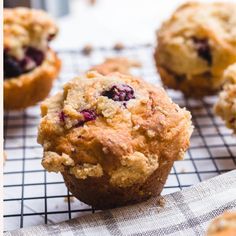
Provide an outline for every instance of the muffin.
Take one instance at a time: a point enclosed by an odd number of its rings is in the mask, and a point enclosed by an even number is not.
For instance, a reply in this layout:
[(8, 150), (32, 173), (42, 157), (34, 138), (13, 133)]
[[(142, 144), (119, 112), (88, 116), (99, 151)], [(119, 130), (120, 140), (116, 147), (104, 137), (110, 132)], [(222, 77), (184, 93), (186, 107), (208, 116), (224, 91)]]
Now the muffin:
[(78, 77), (65, 84), (63, 91), (44, 101), (41, 106), (42, 119), (39, 126), (38, 141), (44, 147), (44, 153), (42, 164), (47, 171), (60, 172), (63, 176), (66, 184), (71, 193), (80, 200), (99, 209), (111, 208), (139, 202), (161, 193), (174, 161), (183, 159), (185, 152), (189, 145), (189, 141), (192, 130), (190, 113), (172, 102), (162, 87), (156, 87), (130, 75), (123, 75), (119, 73), (115, 73), (104, 76), (96, 72), (89, 71), (83, 76)]
[(124, 74), (130, 74), (130, 69), (134, 67), (141, 67), (141, 63), (136, 60), (132, 60), (124, 57), (116, 57), (112, 58), (108, 58), (102, 63), (91, 68), (90, 67), (90, 71), (93, 70), (103, 75), (107, 75), (113, 72), (118, 72)]
[(220, 116), (225, 122), (227, 127), (233, 129), (235, 134), (236, 132), (236, 63), (227, 68), (227, 69), (224, 74), (223, 78), (225, 82), (223, 89), (219, 94), (219, 98), (214, 107), (214, 111), (216, 115)]
[(236, 234), (236, 212), (227, 212), (218, 217), (211, 223), (207, 232), (207, 236), (235, 236)]
[(201, 97), (214, 94), (220, 89), (224, 81), (222, 76), (223, 72), (228, 66), (236, 61), (236, 4), (232, 3), (209, 3), (191, 2), (183, 5), (176, 10), (169, 20), (165, 21), (157, 33), (157, 39), (158, 43), (154, 55), (157, 67), (164, 85), (170, 88), (182, 91), (186, 96)]
[(58, 31), (57, 27), (51, 18), (47, 14), (42, 11), (19, 7), (20, 8), (4, 9), (3, 15), (4, 19), (4, 109), (21, 109), (33, 105), (42, 100), (49, 94), (54, 80), (58, 75), (61, 63), (55, 52), (48, 47), (48, 43), (55, 37)]

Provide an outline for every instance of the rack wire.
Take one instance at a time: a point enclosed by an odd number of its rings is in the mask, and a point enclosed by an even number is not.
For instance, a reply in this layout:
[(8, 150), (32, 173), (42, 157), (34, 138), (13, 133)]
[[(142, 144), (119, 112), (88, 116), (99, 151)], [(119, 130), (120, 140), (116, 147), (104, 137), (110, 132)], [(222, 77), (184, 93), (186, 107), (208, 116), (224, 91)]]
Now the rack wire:
[[(37, 143), (37, 127), (40, 118), (39, 109), (39, 105), (19, 112), (5, 112), (4, 117), (4, 148), (8, 156), (4, 168), (4, 219), (5, 231), (44, 223), (49, 224), (66, 220), (86, 214), (96, 212), (94, 209), (72, 197), (65, 186), (62, 178), (60, 174), (48, 173), (41, 167), (42, 150), (41, 146)], [(214, 116), (212, 108), (217, 97), (208, 97), (203, 100), (193, 100), (184, 98), (178, 91), (166, 90), (175, 102), (191, 111), (195, 128), (194, 132), (191, 138), (191, 146), (186, 155), (184, 160), (176, 162), (170, 174), (162, 194), (167, 194), (184, 188), (233, 169), (236, 167), (236, 139), (219, 118)], [(92, 66), (102, 62), (106, 57), (123, 56), (133, 59), (139, 60), (142, 64), (142, 68), (132, 70), (133, 74), (140, 76), (151, 83), (160, 84), (160, 80), (156, 72), (153, 60), (153, 48), (149, 45), (143, 45), (139, 46), (127, 48), (118, 51), (110, 48), (95, 48), (90, 55), (84, 55), (81, 50), (62, 51), (58, 51), (58, 55), (62, 59), (63, 65), (62, 70), (58, 79), (55, 83), (52, 94), (59, 90), (65, 82), (89, 69)]]

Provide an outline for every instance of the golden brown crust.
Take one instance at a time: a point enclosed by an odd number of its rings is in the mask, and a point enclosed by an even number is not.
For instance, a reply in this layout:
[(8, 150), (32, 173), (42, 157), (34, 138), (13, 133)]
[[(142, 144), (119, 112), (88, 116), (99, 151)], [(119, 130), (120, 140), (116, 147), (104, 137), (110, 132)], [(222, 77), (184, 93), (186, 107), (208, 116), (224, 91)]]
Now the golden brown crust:
[[(42, 163), (47, 170), (62, 173), (69, 188), (76, 197), (96, 207), (103, 208), (111, 207), (138, 201), (160, 193), (169, 171), (175, 160), (182, 159), (185, 152), (189, 145), (189, 140), (192, 130), (190, 113), (173, 103), (162, 88), (151, 85), (137, 78), (127, 75), (116, 73), (105, 76), (94, 72), (89, 72), (85, 75), (76, 78), (65, 85), (63, 93), (59, 93), (42, 104), (42, 118), (39, 128), (38, 142), (44, 146), (44, 157)], [(130, 86), (134, 92), (134, 97), (124, 103), (107, 97), (103, 92), (122, 85)], [(85, 109), (96, 112), (96, 118), (85, 123), (80, 122), (83, 117), (82, 113)], [(114, 201), (106, 198), (114, 195)]]
[(188, 96), (201, 97), (205, 95), (210, 95), (215, 93), (220, 89), (223, 82), (222, 75), (225, 68), (236, 61), (236, 4), (230, 3), (204, 3), (195, 2), (185, 4), (178, 8), (168, 20), (164, 22), (157, 34), (158, 44), (154, 55), (157, 67), (164, 84), (168, 87), (181, 91)]
[(157, 67), (162, 81), (165, 86), (172, 89), (179, 90), (183, 92), (185, 96), (190, 97), (200, 98), (207, 95), (214, 95), (219, 89), (219, 87), (215, 87), (215, 86), (212, 82), (213, 80), (209, 78), (209, 74), (198, 76), (196, 76), (194, 80), (189, 80), (186, 84), (186, 78), (183, 76), (178, 76), (166, 69), (157, 63)]
[(98, 209), (105, 209), (117, 207), (126, 205), (133, 204), (143, 201), (160, 194), (162, 190), (171, 169), (173, 165), (173, 160), (164, 164), (153, 173), (147, 179), (144, 183), (138, 183), (128, 187), (122, 188), (115, 186), (110, 184), (108, 176), (103, 176), (99, 178), (88, 178), (84, 180), (78, 179), (72, 175), (67, 172), (69, 171), (62, 172), (66, 185), (71, 193), (72, 192), (75, 197), (87, 204), (95, 207)]
[(211, 223), (207, 232), (207, 236), (235, 236), (236, 234), (236, 212), (226, 212), (215, 219), (214, 219), (212, 223)]
[(225, 70), (223, 78), (225, 82), (223, 89), (219, 94), (219, 98), (214, 107), (214, 111), (216, 115), (220, 116), (225, 122), (227, 127), (233, 129), (236, 134), (236, 63), (230, 66)]
[(57, 56), (52, 50), (49, 50), (46, 55), (46, 57), (42, 64), (30, 72), (23, 74), (18, 77), (9, 79), (4, 81), (4, 109), (8, 110), (13, 109), (21, 109), (30, 106), (34, 105), (38, 102), (46, 98), (50, 91), (54, 80), (57, 76), (59, 72), (61, 65), (60, 59)]
[(132, 60), (122, 57), (115, 57), (113, 58), (108, 58), (102, 63), (91, 68), (90, 67), (90, 71), (96, 71), (101, 74), (103, 75), (107, 75), (114, 72), (118, 72), (124, 74), (130, 74), (130, 69), (134, 67), (139, 67), (141, 66), (140, 62), (136, 61), (137, 60)]

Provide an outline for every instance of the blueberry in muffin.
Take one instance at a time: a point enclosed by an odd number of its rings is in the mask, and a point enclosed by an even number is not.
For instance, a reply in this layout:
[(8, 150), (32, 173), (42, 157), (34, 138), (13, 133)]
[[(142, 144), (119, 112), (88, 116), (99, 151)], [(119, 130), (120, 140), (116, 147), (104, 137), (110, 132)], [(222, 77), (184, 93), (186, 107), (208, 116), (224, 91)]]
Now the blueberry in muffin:
[(186, 3), (179, 7), (167, 21), (165, 21), (157, 33), (157, 45), (154, 56), (159, 73), (163, 83), (167, 87), (182, 91), (186, 96), (199, 97), (215, 94), (221, 87), (223, 83), (222, 76), (223, 72), (228, 66), (236, 61), (236, 3), (209, 3), (191, 2)]
[(28, 107), (42, 100), (47, 96), (51, 89), (53, 81), (58, 74), (60, 67), (60, 61), (56, 54), (49, 48), (48, 44), (56, 35), (58, 31), (57, 27), (51, 18), (45, 13), (43, 11), (30, 9), (21, 7), (10, 9), (4, 9), (3, 15), (4, 21), (4, 109), (19, 109)]
[(41, 106), (42, 119), (39, 126), (38, 141), (44, 148), (44, 153), (42, 164), (47, 171), (59, 172), (63, 175), (66, 185), (75, 197), (88, 204), (100, 209), (115, 207), (139, 202), (161, 193), (174, 161), (182, 159), (189, 144), (190, 136), (192, 132), (191, 117), (190, 113), (172, 102), (163, 88), (154, 86), (130, 75), (123, 75), (119, 73), (114, 73), (104, 76), (92, 70), (83, 75), (76, 78), (64, 85), (63, 91), (44, 101)]

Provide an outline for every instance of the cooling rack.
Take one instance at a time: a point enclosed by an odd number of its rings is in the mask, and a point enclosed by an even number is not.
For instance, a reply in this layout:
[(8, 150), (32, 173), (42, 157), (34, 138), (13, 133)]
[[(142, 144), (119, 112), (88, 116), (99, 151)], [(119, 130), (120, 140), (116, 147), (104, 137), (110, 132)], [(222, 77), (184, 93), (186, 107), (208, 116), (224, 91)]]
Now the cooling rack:
[[(75, 199), (68, 191), (60, 174), (50, 173), (45, 172), (41, 165), (42, 149), (36, 140), (37, 134), (37, 127), (40, 118), (39, 105), (19, 112), (5, 112), (4, 117), (4, 148), (8, 156), (4, 166), (4, 221), (5, 231), (44, 223), (50, 224), (87, 214), (95, 212), (95, 209)], [(223, 122), (213, 114), (212, 107), (217, 97), (208, 97), (203, 100), (193, 100), (184, 98), (181, 93), (170, 90), (166, 90), (175, 102), (191, 111), (195, 128), (194, 132), (191, 138), (191, 146), (185, 156), (185, 160), (176, 162), (170, 174), (162, 194), (167, 194), (190, 186), (204, 180), (236, 168), (236, 137), (233, 137), (232, 132), (224, 126)], [(109, 48), (97, 48), (92, 51), (90, 55), (84, 55), (82, 50), (58, 51), (58, 55), (62, 59), (63, 65), (60, 75), (51, 93), (52, 95), (61, 88), (64, 83), (72, 78), (76, 75), (81, 74), (92, 66), (102, 62), (106, 57), (121, 56), (139, 60), (142, 64), (142, 68), (134, 69), (132, 73), (141, 77), (153, 84), (160, 84), (160, 80), (156, 72), (153, 60), (153, 48), (149, 45), (144, 45), (116, 50)]]

